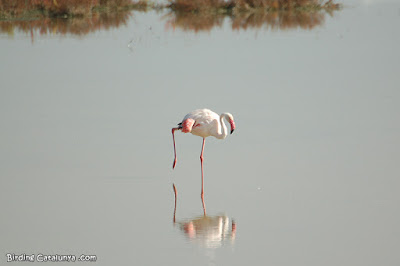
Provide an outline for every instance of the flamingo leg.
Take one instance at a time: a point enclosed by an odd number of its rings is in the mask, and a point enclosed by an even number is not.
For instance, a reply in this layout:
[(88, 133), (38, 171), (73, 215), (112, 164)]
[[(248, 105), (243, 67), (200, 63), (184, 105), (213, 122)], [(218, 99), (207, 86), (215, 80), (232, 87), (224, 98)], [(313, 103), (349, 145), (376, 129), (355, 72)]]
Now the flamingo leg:
[(174, 144), (174, 156), (173, 169), (175, 168), (177, 160), (176, 151), (175, 142), (174, 133), (176, 130), (180, 130), (182, 129), (178, 127), (176, 128), (172, 128), (173, 146)]
[(176, 215), (177, 199), (177, 190), (174, 184), (173, 183), (173, 187), (175, 198), (174, 211), (173, 220), (174, 225), (176, 221)]
[(202, 179), (201, 186), (202, 186), (201, 193), (202, 205), (203, 203), (204, 216), (206, 216), (206, 211), (204, 199), (204, 182), (203, 161), (203, 157), (205, 142), (205, 138), (203, 138), (202, 150), (201, 153), (200, 157), (201, 163), (201, 175)]

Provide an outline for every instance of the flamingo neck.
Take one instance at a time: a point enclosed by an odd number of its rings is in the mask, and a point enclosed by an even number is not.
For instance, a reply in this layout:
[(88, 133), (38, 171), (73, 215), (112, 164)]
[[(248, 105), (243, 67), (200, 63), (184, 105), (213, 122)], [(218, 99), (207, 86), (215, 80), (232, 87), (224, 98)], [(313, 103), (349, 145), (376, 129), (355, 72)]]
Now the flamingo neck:
[(226, 114), (221, 114), (220, 117), (220, 129), (216, 137), (218, 139), (222, 139), (226, 138), (227, 134), (227, 129), (225, 124), (223, 120), (223, 118), (226, 118)]

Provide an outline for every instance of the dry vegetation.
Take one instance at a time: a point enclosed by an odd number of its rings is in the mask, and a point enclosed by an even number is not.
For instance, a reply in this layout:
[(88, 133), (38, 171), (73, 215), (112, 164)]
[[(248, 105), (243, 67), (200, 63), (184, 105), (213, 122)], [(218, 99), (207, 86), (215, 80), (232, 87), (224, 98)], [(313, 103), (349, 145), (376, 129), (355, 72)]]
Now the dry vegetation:
[[(285, 11), (255, 12), (238, 12), (229, 16), (233, 30), (240, 30), (266, 28), (272, 30), (286, 30), (298, 28), (305, 29), (312, 29), (324, 23), (325, 19), (325, 12), (313, 12), (291, 11), (287, 10)], [(210, 31), (212, 28), (221, 26), (225, 17), (227, 17), (223, 14), (213, 14), (200, 12), (196, 13), (178, 12), (169, 12), (166, 17), (166, 27), (173, 30), (178, 28), (184, 31), (195, 31), (193, 32)]]
[(340, 5), (334, 3), (330, 0), (323, 2), (323, 0), (219, 0), (170, 0), (172, 11), (167, 14), (167, 27), (172, 29), (179, 28), (188, 31), (208, 31), (216, 26), (221, 26), (224, 18), (228, 16), (231, 20), (232, 29), (237, 30), (242, 29), (266, 27), (273, 30), (277, 29), (281, 30), (297, 28), (310, 29), (322, 24), (324, 22), (326, 13), (330, 14), (334, 11), (340, 9)]
[(42, 35), (49, 34), (61, 34), (59, 35), (71, 34), (79, 36), (85, 35), (91, 32), (103, 29), (107, 29), (116, 28), (127, 23), (130, 16), (129, 12), (118, 13), (96, 13), (89, 17), (76, 17), (68, 19), (58, 18), (45, 18), (37, 20), (26, 20), (4, 21), (0, 21), (0, 32), (4, 32), (13, 35), (16, 29), (23, 32), (31, 34), (32, 40), (35, 31)]
[(181, 29), (185, 31), (192, 31), (196, 32), (205, 31), (209, 31), (215, 27), (221, 26), (225, 17), (225, 14), (215, 14), (208, 12), (200, 12), (194, 13), (188, 12), (172, 11), (165, 16), (166, 20), (166, 28), (173, 30), (177, 28)]
[[(326, 13), (330, 13), (341, 8), (338, 4), (333, 3), (332, 0), (172, 0), (166, 5), (157, 5), (145, 0), (12, 0), (0, 0), (0, 31), (12, 35), (15, 29), (30, 33), (33, 40), (34, 32), (45, 34), (49, 33), (83, 35), (101, 29), (106, 29), (126, 24), (132, 10), (166, 9), (170, 11), (166, 16), (166, 27), (172, 29), (178, 28), (188, 31), (208, 31), (217, 26), (221, 26), (226, 17), (231, 19), (232, 28), (236, 30), (241, 29), (266, 27), (272, 29), (286, 29), (297, 28), (310, 29), (322, 24)], [(39, 21), (34, 18), (41, 18)]]
[(169, 7), (173, 10), (177, 10), (187, 12), (200, 12), (211, 11), (220, 13), (243, 12), (253, 11), (256, 10), (265, 12), (266, 11), (301, 10), (308, 11), (326, 9), (324, 10), (333, 9), (338, 9), (340, 8), (339, 4), (334, 4), (331, 0), (263, 0), (170, 0), (170, 4)]
[(312, 12), (278, 11), (273, 11), (271, 12), (245, 12), (239, 13), (232, 18), (232, 28), (235, 30), (253, 28), (257, 28), (266, 27), (272, 30), (282, 30), (298, 28), (307, 29), (312, 29), (317, 26), (322, 24), (325, 19), (325, 14), (321, 12)]
[(169, 4), (163, 5), (157, 5), (147, 0), (28, 0), (0, 0), (0, 19), (28, 18), (41, 16), (50, 17), (92, 16), (95, 13), (107, 11), (145, 10), (149, 8), (167, 8), (177, 12), (193, 12), (225, 13), (252, 12), (255, 10), (261, 11), (294, 10), (303, 10), (338, 9), (340, 5), (332, 3), (332, 0), (169, 0)]
[(150, 6), (149, 1), (141, 0), (136, 1), (132, 0), (28, 0), (0, 0), (0, 18), (4, 20), (8, 19), (41, 17), (90, 17), (95, 13), (124, 11), (136, 9), (137, 10), (143, 10)]
[(317, 0), (231, 0), (235, 2), (234, 6), (237, 11), (244, 11), (248, 10), (261, 9), (274, 11), (281, 10), (313, 10), (328, 9), (332, 8), (335, 9), (339, 8), (339, 5), (332, 2), (332, 0), (327, 1)]
[(233, 7), (233, 3), (231, 0), (227, 1), (221, 0), (170, 0), (170, 3), (168, 7), (175, 11), (184, 12), (208, 12), (212, 11), (212, 12), (216, 11), (222, 13), (225, 11), (231, 10)]

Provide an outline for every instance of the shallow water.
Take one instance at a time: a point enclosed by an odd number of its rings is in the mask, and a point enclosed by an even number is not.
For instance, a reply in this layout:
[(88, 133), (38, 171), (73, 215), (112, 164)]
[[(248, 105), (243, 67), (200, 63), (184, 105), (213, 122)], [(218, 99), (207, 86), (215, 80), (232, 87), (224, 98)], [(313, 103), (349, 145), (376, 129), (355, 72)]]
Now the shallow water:
[[(395, 1), (351, 1), (342, 11), (324, 15), (319, 24), (312, 27), (282, 27), (262, 22), (260, 26), (234, 27), (231, 18), (223, 18), (211, 27), (199, 29), (179, 26), (164, 12), (133, 13), (125, 22), (113, 27), (99, 27), (82, 34), (54, 29), (44, 32), (17, 29), (0, 33), (1, 77), (0, 102), (1, 137), (0, 142), (0, 207), (3, 215), (0, 221), (0, 255), (3, 262), (7, 261), (6, 254), (48, 254), (97, 255), (96, 265), (204, 265), (400, 265), (399, 195), (400, 127), (398, 120), (400, 109), (400, 53), (399, 48), (400, 4)], [(200, 160), (201, 138), (176, 132), (178, 159), (176, 170), (172, 171), (173, 150), (170, 130), (192, 109), (207, 107), (219, 113), (228, 111), (234, 114), (237, 130), (223, 141), (208, 138), (205, 147), (205, 196), (208, 216), (204, 219), (200, 196)], [(175, 224), (173, 182), (177, 186), (178, 196)]]

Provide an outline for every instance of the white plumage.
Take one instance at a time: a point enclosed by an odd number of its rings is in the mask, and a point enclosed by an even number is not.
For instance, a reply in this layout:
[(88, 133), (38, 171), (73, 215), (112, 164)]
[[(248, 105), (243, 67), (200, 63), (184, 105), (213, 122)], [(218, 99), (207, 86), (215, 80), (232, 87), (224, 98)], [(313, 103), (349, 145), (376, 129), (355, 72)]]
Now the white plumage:
[(183, 119), (180, 125), (185, 126), (185, 122), (191, 119), (195, 121), (191, 128), (183, 129), (183, 132), (187, 133), (189, 132), (195, 135), (205, 138), (209, 136), (213, 136), (219, 139), (224, 139), (227, 135), (227, 129), (223, 119), (224, 118), (230, 123), (232, 132), (235, 129), (233, 117), (230, 113), (224, 113), (220, 115), (208, 109), (197, 109), (187, 114)]

